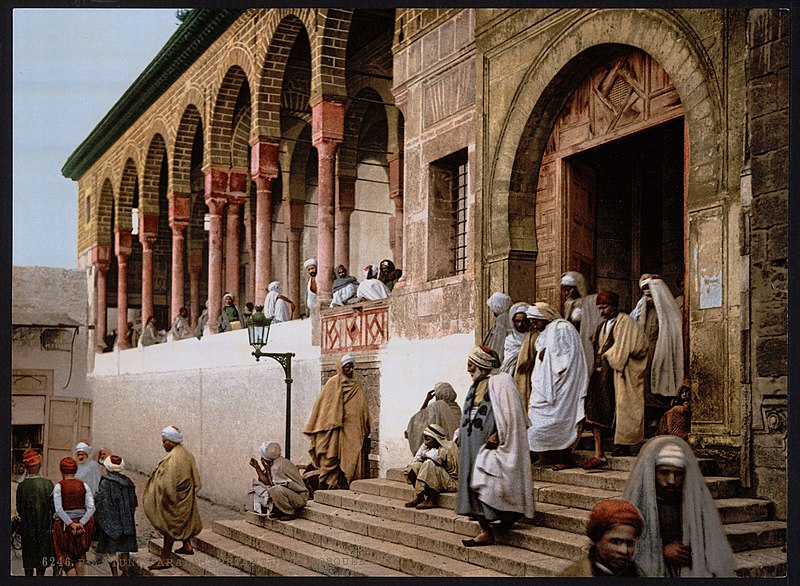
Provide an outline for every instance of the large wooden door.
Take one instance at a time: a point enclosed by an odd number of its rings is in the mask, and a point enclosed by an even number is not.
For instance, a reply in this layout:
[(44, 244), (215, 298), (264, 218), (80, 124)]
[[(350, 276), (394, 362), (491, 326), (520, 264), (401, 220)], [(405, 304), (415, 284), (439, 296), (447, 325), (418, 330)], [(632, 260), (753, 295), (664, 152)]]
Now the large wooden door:
[(60, 479), (59, 463), (62, 458), (72, 455), (74, 447), (78, 441), (91, 442), (91, 401), (73, 397), (50, 397), (46, 444), (47, 460), (46, 475), (52, 479)]
[(595, 171), (589, 166), (576, 161), (564, 160), (566, 198), (567, 205), (566, 216), (567, 235), (565, 251), (566, 255), (565, 264), (568, 270), (576, 271), (582, 274), (586, 280), (588, 288), (592, 291), (595, 280)]

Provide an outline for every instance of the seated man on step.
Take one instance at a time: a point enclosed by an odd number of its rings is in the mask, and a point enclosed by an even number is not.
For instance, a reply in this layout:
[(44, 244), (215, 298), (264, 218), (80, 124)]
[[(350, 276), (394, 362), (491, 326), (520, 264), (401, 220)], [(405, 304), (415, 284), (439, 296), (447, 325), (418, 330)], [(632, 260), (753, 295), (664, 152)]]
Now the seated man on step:
[(418, 450), (411, 464), (405, 469), (404, 473), (408, 483), (414, 486), (415, 498), (404, 505), (409, 508), (426, 509), (436, 508), (440, 492), (455, 492), (458, 488), (458, 464), (459, 456), (457, 447), (453, 442), (448, 440), (445, 431), (440, 425), (432, 423), (422, 431), (423, 443)]
[(301, 474), (296, 465), (288, 459), (281, 456), (281, 447), (278, 443), (262, 443), (260, 450), (262, 468), (254, 457), (248, 462), (256, 471), (259, 481), (254, 483), (248, 494), (252, 494), (252, 509), (257, 513), (265, 513), (271, 518), (275, 518), (279, 520), (288, 520), (295, 517), (306, 504), (308, 499), (308, 492)]

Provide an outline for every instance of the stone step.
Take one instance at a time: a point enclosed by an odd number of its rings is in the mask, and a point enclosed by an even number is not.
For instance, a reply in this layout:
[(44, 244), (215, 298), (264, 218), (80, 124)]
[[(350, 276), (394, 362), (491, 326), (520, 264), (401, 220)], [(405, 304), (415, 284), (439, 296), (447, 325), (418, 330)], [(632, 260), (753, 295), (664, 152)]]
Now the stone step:
[[(407, 574), (362, 559), (357, 556), (358, 546), (352, 546), (346, 552), (332, 550), (321, 545), (325, 531), (320, 531), (316, 539), (302, 532), (296, 537), (294, 524), (298, 523), (299, 519), (283, 522), (276, 521), (272, 526), (265, 516), (252, 513), (253, 517), (264, 517), (267, 526), (262, 526), (248, 516), (248, 520), (232, 520), (214, 521), (212, 526), (214, 532), (238, 543), (309, 570), (305, 575), (346, 576), (406, 576)], [(316, 543), (304, 540), (303, 537), (309, 538)]]
[(147, 550), (140, 549), (138, 553), (131, 554), (130, 561), (130, 572), (132, 576), (184, 577), (192, 576), (188, 572), (176, 566), (162, 570), (150, 570), (147, 568), (158, 560), (158, 556)]
[[(606, 456), (609, 461), (609, 465), (608, 469), (624, 471), (630, 471), (638, 458), (635, 456), (619, 456), (615, 457), (607, 453)], [(710, 458), (697, 458), (698, 463), (701, 471), (705, 476), (711, 476), (715, 475), (717, 468), (716, 461)], [(594, 450), (579, 450), (573, 452), (576, 462), (581, 464), (586, 460), (594, 456)]]
[[(541, 553), (498, 545), (478, 548), (467, 548), (462, 543), (463, 535), (451, 531), (427, 527), (421, 531), (419, 525), (397, 521), (393, 521), (356, 511), (342, 509), (323, 504), (317, 501), (307, 506), (302, 513), (303, 518), (325, 525), (403, 545), (424, 551), (436, 552), (453, 558), (515, 576), (551, 576), (556, 574), (569, 564), (568, 560)], [(472, 536), (476, 535), (479, 529), (474, 522)]]
[[(192, 576), (249, 576), (246, 572), (227, 564), (196, 546), (192, 555), (171, 553), (170, 557), (173, 567), (177, 567)], [(156, 556), (161, 556), (163, 539), (151, 539), (148, 543), (148, 551)], [(162, 575), (166, 570), (153, 571), (153, 575)], [(203, 533), (211, 533), (206, 530), (196, 537), (200, 539)]]
[(199, 548), (205, 552), (243, 571), (246, 575), (255, 576), (319, 576), (324, 575), (277, 557), (252, 548), (215, 532), (204, 530), (196, 539)]
[[(405, 502), (409, 501), (414, 498), (414, 488), (403, 479), (401, 483), (393, 480), (377, 478), (373, 479), (357, 480), (350, 483), (350, 490), (354, 492), (379, 496), (396, 499)], [(439, 496), (439, 506), (442, 508), (455, 510), (457, 499), (457, 493), (441, 493)]]
[(758, 522), (736, 523), (724, 525), (727, 538), (734, 552), (742, 552), (756, 547), (761, 548), (781, 547), (786, 543), (787, 533), (787, 526), (785, 522), (777, 521), (756, 521)]
[(454, 507), (448, 508), (441, 507), (422, 511), (411, 508), (404, 508), (402, 500), (395, 498), (366, 493), (359, 493), (349, 490), (337, 490), (333, 491), (319, 491), (315, 493), (315, 502), (334, 507), (368, 514), (389, 521), (397, 521), (410, 524), (457, 533), (471, 538), (477, 534), (476, 523), (465, 516), (457, 515), (454, 511)]
[(291, 535), (294, 539), (310, 543), (339, 554), (351, 555), (364, 562), (380, 566), (384, 573), (376, 573), (371, 575), (401, 575), (442, 577), (449, 576), (502, 577), (506, 574), (433, 552), (417, 549), (398, 543), (392, 543), (376, 538), (325, 525), (302, 518), (284, 522), (269, 520), (264, 515), (247, 515), (247, 522), (258, 523), (263, 527)]
[[(580, 468), (574, 468), (556, 472), (549, 468), (533, 466), (534, 487), (539, 482), (561, 484), (582, 487), (598, 488), (605, 490), (622, 492), (629, 474), (627, 471), (611, 470), (597, 470), (587, 471)], [(705, 480), (713, 498), (728, 498), (737, 496), (739, 479), (734, 477), (706, 476)]]
[(735, 570), (738, 577), (773, 577), (786, 576), (787, 572), (787, 552), (781, 547), (773, 547), (752, 550), (735, 554)]
[[(446, 531), (465, 536), (472, 537), (478, 534), (477, 523), (464, 516), (458, 515), (452, 510), (440, 508), (419, 511), (412, 508), (405, 508), (400, 500), (372, 494), (358, 493), (348, 490), (315, 492), (316, 502), (330, 506), (366, 514), (382, 519), (416, 525), (421, 528)], [(518, 523), (513, 530), (506, 535), (503, 544), (571, 560), (577, 559), (581, 554), (581, 550), (589, 544), (588, 539), (582, 534), (522, 523)]]

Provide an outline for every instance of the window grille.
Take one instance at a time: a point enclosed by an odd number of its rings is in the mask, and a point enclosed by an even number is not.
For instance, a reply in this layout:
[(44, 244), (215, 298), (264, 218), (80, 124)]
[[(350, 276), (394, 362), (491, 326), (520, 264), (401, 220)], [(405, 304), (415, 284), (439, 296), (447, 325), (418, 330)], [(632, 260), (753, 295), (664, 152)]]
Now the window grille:
[(468, 180), (467, 163), (465, 161), (453, 167), (452, 184), (451, 188), (452, 208), (451, 249), (452, 264), (455, 274), (465, 273), (466, 269), (467, 229), (467, 196)]

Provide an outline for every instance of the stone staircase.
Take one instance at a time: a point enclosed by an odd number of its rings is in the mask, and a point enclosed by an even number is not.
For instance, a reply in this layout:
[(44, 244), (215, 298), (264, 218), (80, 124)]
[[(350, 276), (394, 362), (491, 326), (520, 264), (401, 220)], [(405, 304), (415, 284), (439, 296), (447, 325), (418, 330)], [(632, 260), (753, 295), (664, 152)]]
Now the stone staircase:
[[(242, 519), (215, 521), (196, 538), (196, 553), (192, 556), (173, 555), (173, 569), (157, 571), (156, 575), (283, 576), (466, 576), (471, 577), (554, 576), (582, 554), (590, 543), (584, 532), (590, 509), (602, 498), (619, 498), (635, 458), (610, 458), (610, 469), (588, 472), (579, 468), (556, 472), (545, 466), (533, 466), (536, 513), (535, 524), (518, 524), (495, 545), (468, 549), (460, 541), (478, 534), (478, 524), (454, 513), (456, 494), (442, 494), (439, 508), (420, 511), (402, 506), (414, 496), (399, 470), (389, 470), (386, 478), (353, 481), (350, 490), (318, 491), (298, 519), (277, 522), (249, 512)], [(741, 577), (781, 576), (786, 574), (786, 523), (774, 520), (772, 502), (738, 496), (739, 479), (714, 476), (714, 461), (702, 458), (700, 464), (723, 521), (736, 561), (736, 573)], [(135, 558), (141, 573), (147, 574), (146, 566), (154, 561), (161, 548), (160, 540), (151, 540), (148, 551)], [(578, 452), (579, 459), (588, 456), (588, 452)]]

